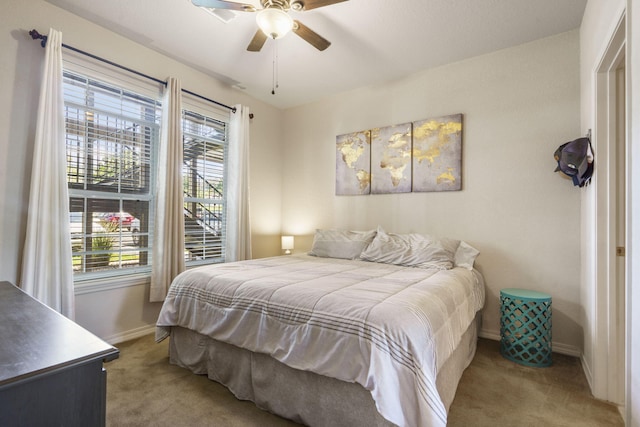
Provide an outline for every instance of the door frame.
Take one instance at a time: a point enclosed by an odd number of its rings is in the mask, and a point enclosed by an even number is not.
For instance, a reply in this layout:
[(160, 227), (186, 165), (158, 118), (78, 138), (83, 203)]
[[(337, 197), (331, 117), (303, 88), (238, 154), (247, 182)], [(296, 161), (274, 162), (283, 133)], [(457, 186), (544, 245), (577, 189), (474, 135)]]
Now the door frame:
[[(596, 69), (595, 88), (595, 126), (593, 132), (596, 176), (594, 177), (595, 195), (595, 215), (590, 228), (595, 234), (592, 247), (595, 263), (592, 270), (595, 275), (595, 312), (594, 364), (592, 390), (595, 397), (613, 402), (621, 407), (625, 406), (627, 362), (625, 358), (626, 325), (624, 296), (628, 285), (628, 273), (624, 284), (619, 280), (617, 270), (616, 248), (618, 244), (616, 231), (617, 205), (617, 189), (616, 156), (619, 128), (618, 122), (619, 114), (626, 114), (629, 100), (628, 85), (625, 84), (625, 103), (627, 107), (621, 113), (617, 89), (618, 69), (626, 62), (626, 15), (623, 14)], [(629, 154), (629, 138), (627, 134), (624, 140), (625, 151)], [(629, 169), (627, 168), (626, 200), (628, 201), (629, 182)], [(630, 215), (627, 204), (625, 211), (626, 222), (628, 223)], [(629, 227), (625, 227), (626, 237), (624, 241), (629, 242)], [(629, 271), (627, 261), (625, 270)]]

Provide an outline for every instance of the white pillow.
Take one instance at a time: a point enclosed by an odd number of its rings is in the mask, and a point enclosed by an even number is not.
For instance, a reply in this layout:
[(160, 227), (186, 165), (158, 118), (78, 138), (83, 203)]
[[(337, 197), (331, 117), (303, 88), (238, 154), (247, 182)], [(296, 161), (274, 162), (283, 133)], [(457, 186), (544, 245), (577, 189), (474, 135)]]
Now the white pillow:
[(414, 233), (408, 234), (399, 234), (387, 233), (379, 226), (377, 233), (371, 244), (361, 253), (361, 259), (369, 261), (424, 268), (451, 269), (454, 265), (455, 253), (459, 244), (459, 240), (440, 238), (435, 238), (431, 236)]
[(308, 254), (313, 256), (348, 259), (358, 259), (363, 251), (372, 241), (376, 234), (376, 230), (364, 231), (352, 231), (329, 229), (325, 230), (321, 229), (317, 229), (315, 233), (312, 248)]
[(460, 241), (460, 243), (455, 253), (454, 264), (457, 267), (461, 267), (466, 268), (470, 270), (473, 269), (474, 263), (476, 258), (480, 252), (476, 249), (464, 241)]

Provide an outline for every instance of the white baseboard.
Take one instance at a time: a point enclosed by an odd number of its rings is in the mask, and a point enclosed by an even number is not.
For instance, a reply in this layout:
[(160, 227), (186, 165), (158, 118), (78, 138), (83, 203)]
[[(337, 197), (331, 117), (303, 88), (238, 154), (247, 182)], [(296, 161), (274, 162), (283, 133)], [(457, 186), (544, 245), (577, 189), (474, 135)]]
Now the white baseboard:
[(573, 357), (582, 358), (583, 354), (581, 350), (575, 346), (559, 343), (554, 342), (552, 345), (552, 351), (555, 352)]
[[(578, 348), (574, 346), (556, 342), (552, 342), (552, 351), (557, 353), (566, 355), (574, 357), (582, 358), (582, 351)], [(481, 329), (479, 333), (479, 337), (494, 340), (499, 342), (501, 338), (499, 332), (493, 330)]]
[(580, 358), (582, 367), (590, 390), (593, 391), (593, 378), (592, 373), (590, 367), (586, 362), (586, 361), (583, 354)]
[(147, 325), (127, 331), (122, 332), (102, 339), (112, 345), (135, 339), (147, 335), (151, 334), (155, 332), (155, 324), (153, 325)]
[(481, 329), (479, 332), (479, 337), (489, 339), (496, 341), (500, 341), (501, 339), (500, 334), (495, 332), (496, 331), (485, 330), (487, 329)]

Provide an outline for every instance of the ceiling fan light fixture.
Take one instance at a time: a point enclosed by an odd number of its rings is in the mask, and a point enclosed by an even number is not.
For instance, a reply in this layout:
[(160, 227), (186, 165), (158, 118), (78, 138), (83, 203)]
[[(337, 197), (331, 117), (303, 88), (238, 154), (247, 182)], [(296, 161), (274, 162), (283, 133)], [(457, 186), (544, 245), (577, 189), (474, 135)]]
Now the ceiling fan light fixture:
[(273, 39), (277, 39), (284, 36), (294, 28), (294, 22), (290, 15), (284, 11), (278, 8), (266, 8), (259, 12), (256, 17), (257, 24), (264, 34)]

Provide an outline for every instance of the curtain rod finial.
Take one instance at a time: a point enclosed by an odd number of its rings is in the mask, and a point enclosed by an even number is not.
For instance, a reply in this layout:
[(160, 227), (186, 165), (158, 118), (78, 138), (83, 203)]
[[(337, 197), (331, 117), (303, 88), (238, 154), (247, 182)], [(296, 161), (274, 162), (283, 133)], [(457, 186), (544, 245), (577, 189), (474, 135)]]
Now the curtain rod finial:
[(33, 29), (29, 31), (29, 35), (35, 40), (37, 39), (41, 39), (41, 45), (43, 48), (46, 47), (47, 37), (46, 35), (41, 35), (37, 30)]

